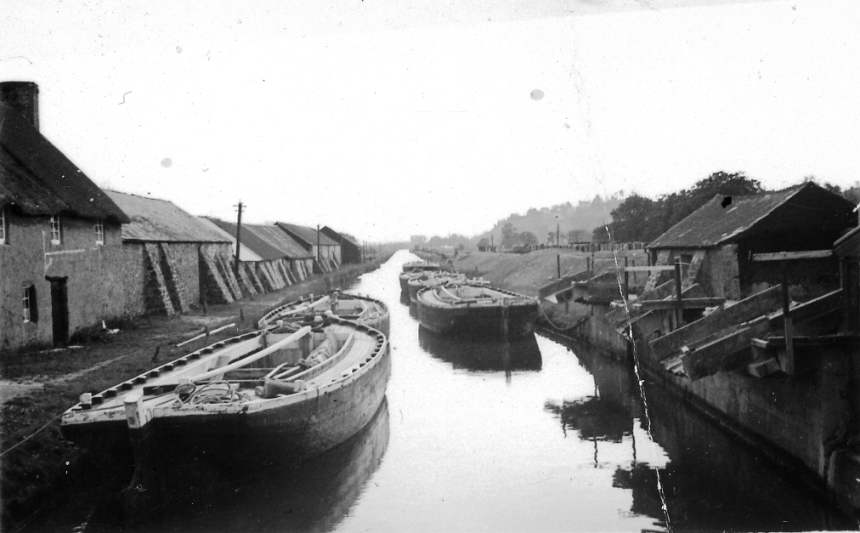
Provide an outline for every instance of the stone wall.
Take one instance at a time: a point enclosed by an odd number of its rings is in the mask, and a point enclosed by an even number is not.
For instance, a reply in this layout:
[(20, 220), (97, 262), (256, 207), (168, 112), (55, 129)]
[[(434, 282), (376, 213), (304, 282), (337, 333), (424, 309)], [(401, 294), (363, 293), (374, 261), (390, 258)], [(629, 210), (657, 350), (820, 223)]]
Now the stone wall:
[(233, 273), (231, 248), (229, 244), (202, 244), (199, 248), (199, 261), (198, 265), (200, 285), (200, 298), (207, 303), (217, 304), (222, 303), (228, 303), (242, 298), (243, 294), (238, 281)]
[[(53, 343), (53, 329), (50, 282), (45, 278), (65, 278), (67, 286), (69, 333), (71, 337), (77, 331), (126, 314), (125, 301), (124, 273), (127, 268), (121, 242), (120, 225), (106, 222), (104, 226), (104, 245), (95, 244), (94, 221), (62, 217), (62, 244), (51, 244), (50, 217), (21, 217), (7, 210), (9, 229), (8, 244), (0, 246), (0, 353), (28, 345), (42, 345)], [(35, 289), (35, 320), (23, 322), (23, 288), (32, 285)]]

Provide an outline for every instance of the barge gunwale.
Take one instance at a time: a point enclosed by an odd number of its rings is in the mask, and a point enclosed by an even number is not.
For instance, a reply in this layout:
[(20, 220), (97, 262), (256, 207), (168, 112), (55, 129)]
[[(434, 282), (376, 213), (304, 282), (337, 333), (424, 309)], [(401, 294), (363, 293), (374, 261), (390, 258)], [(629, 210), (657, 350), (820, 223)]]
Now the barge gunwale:
[(438, 263), (421, 260), (417, 261), (412, 261), (402, 264), (402, 273), (410, 272), (416, 269), (425, 270), (437, 270), (441, 269), (441, 265)]

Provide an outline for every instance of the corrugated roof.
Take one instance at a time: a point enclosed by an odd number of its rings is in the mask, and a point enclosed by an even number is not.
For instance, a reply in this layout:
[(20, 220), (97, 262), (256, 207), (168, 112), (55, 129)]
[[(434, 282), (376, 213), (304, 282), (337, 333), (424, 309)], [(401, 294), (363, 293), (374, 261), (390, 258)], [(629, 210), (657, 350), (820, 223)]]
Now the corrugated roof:
[(29, 122), (17, 112), (0, 104), (0, 207), (13, 206), (24, 214), (48, 216), (63, 213), (90, 219), (108, 219), (124, 223), (130, 221), (124, 212), (94, 183), (73, 163)]
[[(236, 241), (235, 237), (228, 233), (228, 232), (221, 228), (211, 220), (205, 217), (198, 217), (198, 220), (202, 223), (220, 234), (231, 242), (234, 255), (236, 251)], [(252, 261), (254, 262), (263, 260), (260, 256), (246, 246), (244, 242), (240, 246), (241, 251), (240, 254), (240, 261)]]
[(122, 241), (159, 242), (179, 242), (218, 243), (230, 242), (228, 238), (203, 224), (197, 218), (184, 211), (169, 201), (145, 197), (113, 191), (106, 191), (110, 198), (126, 212), (131, 219), (130, 223), (122, 226)]
[(725, 195), (718, 195), (671, 228), (646, 247), (650, 248), (681, 248), (685, 247), (696, 248), (710, 247), (729, 242), (739, 237), (803, 189), (815, 185), (810, 183), (779, 191), (731, 197), (731, 203), (724, 208), (722, 204)]
[[(277, 222), (276, 224), (281, 228), (292, 233), (297, 238), (302, 240), (311, 245), (317, 245), (317, 233), (316, 229), (299, 225)], [(319, 244), (323, 246), (336, 246), (340, 244), (333, 240), (320, 231), (319, 236)]]
[[(274, 260), (283, 258), (294, 259), (305, 259), (314, 257), (306, 250), (281, 229), (275, 226), (248, 224), (242, 224), (242, 244), (247, 246), (254, 252), (265, 260)], [(236, 236), (236, 224), (216, 219), (209, 219), (232, 236)]]
[(325, 233), (340, 245), (340, 238), (350, 243), (357, 247), (361, 247), (355, 239), (349, 235), (342, 233), (338, 232), (332, 228), (328, 226), (324, 226), (321, 230), (321, 232)]

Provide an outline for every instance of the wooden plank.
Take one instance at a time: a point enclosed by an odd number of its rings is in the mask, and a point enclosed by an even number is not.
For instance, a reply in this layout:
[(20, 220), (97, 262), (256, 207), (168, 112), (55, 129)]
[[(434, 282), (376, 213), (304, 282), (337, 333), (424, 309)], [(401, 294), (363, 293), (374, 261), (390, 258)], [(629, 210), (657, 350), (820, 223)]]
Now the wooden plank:
[(777, 261), (790, 260), (817, 259), (831, 257), (833, 254), (833, 250), (816, 250), (812, 251), (783, 252), (771, 253), (760, 253), (752, 255), (752, 261)]
[(750, 320), (773, 311), (778, 308), (781, 302), (780, 295), (780, 287), (776, 286), (762, 291), (747, 298), (730, 307), (718, 310), (700, 319), (695, 321), (650, 342), (652, 357), (659, 361), (674, 354), (683, 346), (727, 328)]
[(586, 280), (593, 277), (594, 273), (590, 270), (585, 270), (569, 275), (567, 275), (558, 280), (555, 280), (543, 286), (538, 289), (538, 294), (540, 298), (546, 298), (559, 292), (570, 288), (571, 283), (578, 281)]
[[(794, 336), (793, 340), (796, 346), (808, 346), (812, 347), (825, 346), (857, 346), (860, 342), (860, 336), (856, 335), (837, 335), (805, 336)], [(781, 336), (773, 337), (774, 336), (763, 339), (754, 339), (753, 344), (766, 349), (777, 349), (786, 346), (786, 338)]]
[[(799, 324), (817, 317), (834, 309), (840, 307), (843, 290), (838, 289), (791, 308), (790, 314), (795, 324)], [(781, 310), (770, 316), (772, 323), (775, 327), (782, 327), (783, 312)]]
[(769, 347), (769, 339), (754, 338), (750, 340), (753, 347), (764, 349), (768, 349)]
[(743, 328), (700, 347), (681, 358), (686, 374), (692, 380), (697, 380), (724, 371), (732, 370), (752, 363), (754, 359), (751, 343), (752, 339), (766, 334), (769, 328), (768, 320), (759, 320), (751, 326)]
[(757, 361), (748, 365), (747, 370), (750, 375), (759, 378), (763, 378), (780, 371), (780, 366), (778, 361), (774, 358), (768, 358), (768, 359)]
[(674, 271), (674, 265), (661, 265), (657, 266), (620, 266), (611, 268), (608, 270), (621, 273), (622, 272), (641, 272), (664, 271)]
[[(711, 297), (691, 298), (684, 297), (681, 303), (684, 309), (699, 309), (718, 306), (725, 304), (726, 298)], [(635, 303), (640, 306), (643, 311), (655, 309), (660, 310), (676, 309), (679, 303), (675, 300), (640, 300)]]

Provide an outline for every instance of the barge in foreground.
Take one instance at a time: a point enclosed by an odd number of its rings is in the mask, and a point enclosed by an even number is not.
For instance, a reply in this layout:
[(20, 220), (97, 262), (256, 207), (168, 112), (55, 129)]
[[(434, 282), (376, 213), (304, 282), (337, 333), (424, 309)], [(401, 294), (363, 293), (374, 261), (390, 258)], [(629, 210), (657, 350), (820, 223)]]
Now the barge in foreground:
[(511, 338), (521, 336), (532, 332), (539, 312), (539, 305), (537, 299), (498, 288), (468, 285), (464, 284), (423, 289), (418, 293), (417, 302), (418, 319), (422, 327), (437, 333), (464, 336), (485, 336), (501, 338)]
[(173, 481), (182, 481), (182, 495), (187, 495), (187, 477), (199, 480), (198, 489), (205, 491), (220, 479), (233, 479), (316, 456), (345, 441), (368, 423), (383, 400), (391, 369), (388, 341), (380, 331), (332, 316), (315, 316), (308, 325), (295, 321), (229, 338), (165, 364), (96, 395), (82, 394), (82, 400), (62, 415), (61, 430), (66, 438), (87, 448), (107, 473), (105, 481), (115, 488), (128, 485), (122, 492), (127, 522), (138, 521), (177, 495)]

